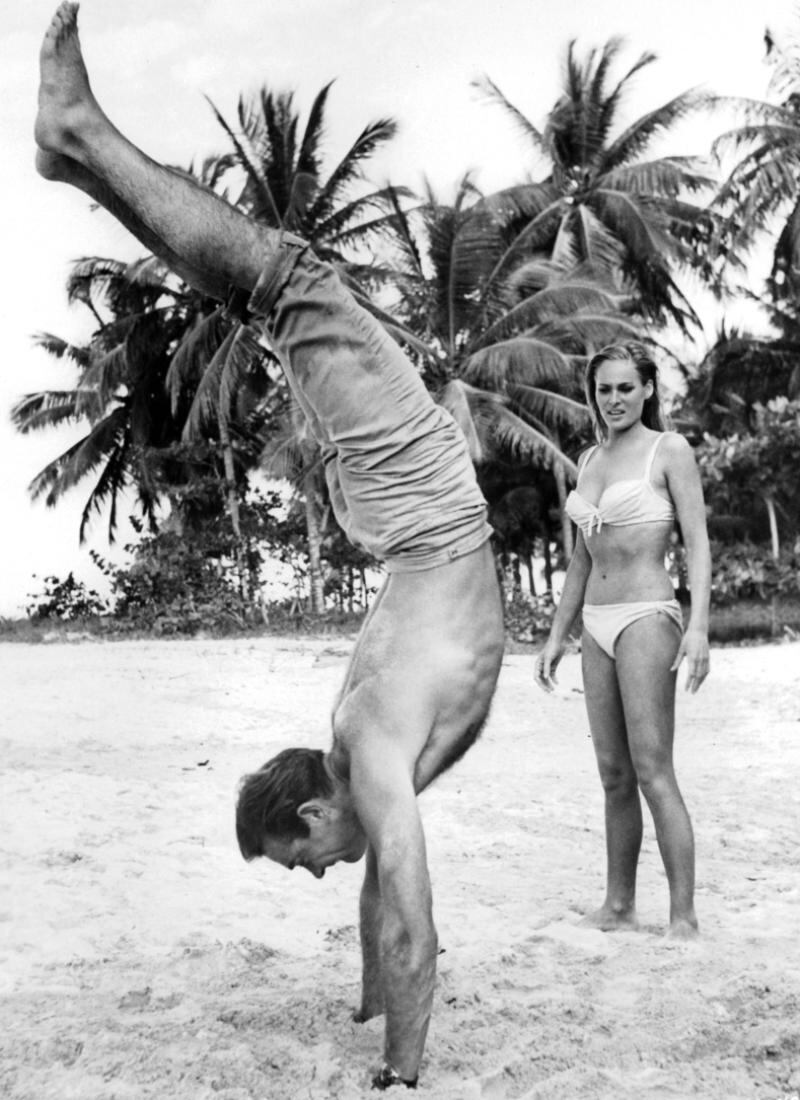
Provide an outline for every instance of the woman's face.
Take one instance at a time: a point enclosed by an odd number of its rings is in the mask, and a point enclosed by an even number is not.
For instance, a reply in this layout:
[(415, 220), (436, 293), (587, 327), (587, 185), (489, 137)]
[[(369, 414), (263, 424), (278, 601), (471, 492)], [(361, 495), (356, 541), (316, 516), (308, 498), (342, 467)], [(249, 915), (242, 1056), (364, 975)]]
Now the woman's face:
[(653, 394), (653, 382), (642, 383), (635, 365), (629, 360), (606, 360), (597, 369), (595, 376), (595, 397), (600, 414), (609, 431), (613, 433), (626, 431), (641, 420), (645, 401)]

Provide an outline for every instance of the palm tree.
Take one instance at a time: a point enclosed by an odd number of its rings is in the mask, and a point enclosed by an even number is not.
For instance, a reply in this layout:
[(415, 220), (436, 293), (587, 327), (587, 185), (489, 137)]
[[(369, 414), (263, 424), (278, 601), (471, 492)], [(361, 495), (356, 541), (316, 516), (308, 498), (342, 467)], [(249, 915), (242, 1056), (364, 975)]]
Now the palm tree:
[[(373, 269), (370, 264), (350, 261), (345, 257), (365, 248), (381, 224), (373, 215), (385, 201), (384, 192), (353, 192), (363, 181), (363, 164), (396, 133), (396, 124), (388, 118), (367, 125), (328, 176), (323, 173), (321, 149), (325, 131), (325, 111), (331, 84), (324, 86), (314, 99), (302, 136), (292, 93), (274, 93), (264, 88), (251, 101), (239, 97), (236, 129), (214, 108), (216, 117), (232, 144), (232, 152), (204, 163), (200, 175), (215, 186), (227, 183), (235, 190), (234, 205), (267, 227), (288, 229), (307, 239), (321, 258), (335, 262), (355, 293), (368, 304), (364, 289)], [(254, 332), (221, 306), (212, 315), (201, 320), (174, 357), (167, 383), (175, 399), (202, 377), (185, 431), (187, 440), (201, 436), (210, 418), (217, 422), (221, 438), (226, 438), (234, 421), (230, 403), (241, 390), (254, 361), (271, 362), (256, 353)], [(324, 496), (317, 457), (307, 446), (297, 451), (304, 461), (283, 466), (285, 471), (294, 472), (296, 488), (304, 494), (309, 542), (312, 606), (315, 612), (323, 612), (320, 542), (324, 534), (317, 502)], [(270, 376), (289, 401), (273, 355)], [(277, 413), (287, 423), (285, 408)]]
[(48, 506), (55, 506), (68, 490), (95, 474), (96, 479), (83, 510), (78, 534), (83, 542), (91, 516), (107, 507), (109, 541), (114, 541), (120, 497), (132, 488), (141, 514), (154, 528), (158, 503), (170, 487), (191, 477), (190, 465), (171, 452), (180, 439), (183, 410), (171, 408), (165, 385), (173, 344), (183, 330), (185, 313), (195, 306), (161, 263), (151, 258), (128, 265), (112, 259), (86, 258), (74, 264), (67, 283), (68, 301), (82, 303), (93, 315), (98, 325), (86, 344), (73, 344), (51, 334), (39, 334), (37, 343), (55, 357), (71, 362), (79, 372), (75, 387), (27, 394), (12, 408), (12, 421), (23, 434), (67, 424), (87, 424), (87, 433), (41, 470), (29, 488), (34, 499), (43, 496)]
[(322, 147), (325, 136), (325, 114), (331, 83), (316, 93), (302, 136), (298, 137), (300, 121), (291, 92), (274, 93), (265, 88), (248, 101), (240, 97), (237, 108), (237, 128), (232, 127), (212, 104), (216, 117), (231, 142), (234, 151), (221, 161), (221, 179), (234, 173), (237, 180), (245, 178), (233, 203), (254, 219), (268, 226), (290, 230), (306, 239), (321, 258), (346, 265), (345, 250), (363, 246), (374, 232), (370, 217), (372, 211), (383, 209), (388, 189), (354, 194), (354, 186), (364, 184), (363, 165), (396, 134), (397, 124), (393, 119), (379, 119), (367, 125), (327, 176), (323, 168)]
[(740, 158), (721, 187), (715, 202), (726, 217), (720, 247), (737, 257), (750, 249), (762, 233), (770, 231), (776, 219), (780, 227), (774, 247), (769, 288), (774, 299), (796, 298), (800, 289), (800, 41), (794, 39), (784, 51), (770, 38), (770, 58), (774, 68), (767, 92), (779, 98), (777, 103), (738, 99), (730, 101), (744, 111), (746, 120), (744, 124), (721, 135), (714, 144), (713, 151), (720, 158), (729, 153), (739, 154)]
[(779, 331), (776, 335), (758, 337), (748, 332), (721, 326), (714, 341), (699, 364), (693, 369), (682, 368), (686, 382), (684, 395), (674, 418), (685, 431), (699, 440), (706, 433), (719, 437), (755, 431), (758, 422), (759, 408), (778, 396), (796, 400), (800, 395), (800, 320), (797, 304), (789, 308), (771, 307), (770, 316), (774, 325)]
[[(450, 411), (465, 433), (473, 460), (479, 466), (495, 461), (552, 467), (560, 498), (566, 495), (566, 476), (576, 470), (560, 439), (588, 434), (590, 418), (582, 395), (581, 376), (587, 354), (633, 327), (620, 314), (621, 297), (579, 268), (568, 269), (549, 259), (529, 256), (524, 233), (513, 236), (496, 218), (466, 175), (461, 181), (452, 206), (440, 202), (428, 185), (425, 203), (409, 213), (396, 200), (390, 225), (398, 262), (391, 275), (401, 295), (395, 307), (405, 326), (415, 334), (423, 377), (437, 399)], [(571, 546), (571, 530), (566, 522), (563, 532), (565, 549)]]
[(525, 232), (525, 241), (532, 252), (544, 252), (563, 268), (582, 263), (635, 296), (644, 319), (660, 324), (671, 318), (683, 329), (699, 320), (672, 276), (675, 265), (693, 263), (695, 239), (708, 237), (711, 216), (688, 198), (700, 194), (712, 184), (696, 157), (677, 156), (646, 158), (658, 138), (670, 131), (676, 123), (707, 104), (708, 96), (690, 89), (617, 131), (616, 122), (633, 78), (656, 59), (653, 53), (645, 53), (613, 84), (610, 73), (623, 44), (615, 37), (598, 50), (593, 48), (582, 62), (576, 55), (574, 40), (567, 48), (564, 88), (541, 128), (529, 120), (487, 76), (475, 83), (480, 90), (505, 109), (522, 134), (547, 165), (545, 178), (508, 187), (490, 198), (490, 206), (505, 223)]

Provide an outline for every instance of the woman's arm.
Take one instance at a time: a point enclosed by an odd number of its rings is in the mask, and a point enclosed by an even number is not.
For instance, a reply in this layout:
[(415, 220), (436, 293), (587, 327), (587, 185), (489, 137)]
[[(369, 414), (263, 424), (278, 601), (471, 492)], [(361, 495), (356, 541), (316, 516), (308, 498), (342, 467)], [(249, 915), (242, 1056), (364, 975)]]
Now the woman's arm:
[(671, 432), (665, 443), (665, 476), (668, 490), (674, 503), (686, 550), (691, 606), (689, 622), (673, 666), (676, 670), (683, 658), (687, 659), (687, 689), (695, 693), (709, 672), (708, 630), (711, 581), (711, 562), (706, 523), (706, 513), (699, 473), (690, 444), (682, 437)]
[(580, 530), (577, 535), (576, 547), (568, 568), (562, 593), (553, 621), (547, 642), (535, 661), (535, 678), (538, 685), (547, 691), (551, 691), (556, 680), (555, 671), (563, 653), (567, 637), (583, 604), (585, 590), (591, 568), (591, 560)]

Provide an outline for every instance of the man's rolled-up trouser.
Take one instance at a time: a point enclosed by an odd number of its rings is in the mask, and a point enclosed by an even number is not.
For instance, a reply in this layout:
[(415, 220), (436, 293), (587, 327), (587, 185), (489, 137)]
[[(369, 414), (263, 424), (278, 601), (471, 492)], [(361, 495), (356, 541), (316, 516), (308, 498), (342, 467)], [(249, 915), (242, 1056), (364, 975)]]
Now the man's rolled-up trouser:
[(388, 572), (408, 572), (432, 568), (464, 555), (482, 545), (490, 535), (485, 501), (478, 487), (464, 436), (448, 412), (432, 400), (415, 368), (383, 328), (347, 291), (332, 266), (319, 260), (301, 239), (284, 233), (274, 255), (269, 257), (248, 304), (280, 359), (289, 384), (322, 450), (334, 514), (348, 539), (385, 563)]

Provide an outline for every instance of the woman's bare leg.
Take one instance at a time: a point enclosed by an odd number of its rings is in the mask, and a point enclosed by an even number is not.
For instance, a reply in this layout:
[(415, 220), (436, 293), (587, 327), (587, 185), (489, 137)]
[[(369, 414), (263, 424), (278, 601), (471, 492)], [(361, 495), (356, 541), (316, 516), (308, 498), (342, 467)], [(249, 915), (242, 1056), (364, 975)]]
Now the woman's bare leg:
[(636, 776), (628, 746), (623, 708), (618, 686), (615, 663), (585, 630), (582, 645), (583, 676), (586, 704), (598, 768), (605, 795), (605, 822), (607, 857), (607, 885), (605, 901), (599, 910), (585, 918), (585, 923), (605, 931), (632, 929), (637, 927), (635, 908), (636, 876), (642, 837), (642, 812)]
[(40, 55), (41, 80), (35, 134), (40, 153), (37, 163), (42, 174), (80, 186), (110, 210), (150, 248), (171, 264), (193, 274), (192, 282), (205, 291), (224, 298), (231, 287), (252, 290), (280, 235), (255, 223), (200, 184), (151, 160), (116, 129), (100, 108), (91, 90), (77, 35), (77, 3), (61, 3), (45, 36)]
[(669, 671), (680, 640), (673, 623), (664, 615), (653, 615), (635, 622), (621, 634), (616, 647), (617, 669), (631, 754), (641, 790), (652, 813), (659, 847), (668, 880), (670, 896), (670, 935), (675, 938), (689, 938), (697, 934), (698, 924), (694, 909), (695, 853), (692, 825), (677, 783), (673, 763), (674, 717), (676, 674)]

